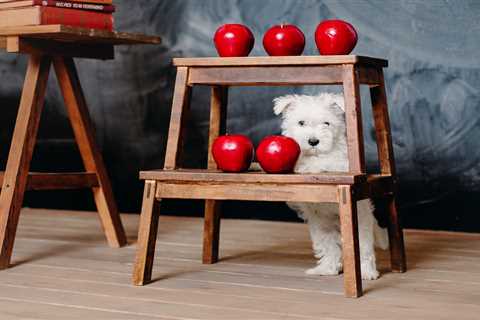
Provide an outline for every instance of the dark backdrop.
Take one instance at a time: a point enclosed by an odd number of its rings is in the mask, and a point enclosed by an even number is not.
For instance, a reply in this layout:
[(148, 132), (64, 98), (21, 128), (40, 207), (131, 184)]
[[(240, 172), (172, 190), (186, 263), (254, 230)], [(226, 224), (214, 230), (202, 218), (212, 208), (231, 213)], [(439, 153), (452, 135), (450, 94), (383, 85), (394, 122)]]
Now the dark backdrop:
[[(142, 186), (138, 179), (138, 170), (162, 167), (175, 70), (171, 66), (171, 57), (216, 55), (211, 39), (216, 28), (223, 23), (239, 22), (250, 26), (257, 39), (252, 55), (265, 55), (260, 41), (263, 33), (270, 25), (286, 22), (297, 24), (307, 35), (306, 54), (316, 54), (313, 38), (314, 29), (320, 20), (330, 18), (340, 18), (350, 21), (359, 31), (359, 44), (353, 53), (389, 58), (390, 66), (386, 72), (394, 145), (400, 182), (400, 209), (407, 227), (479, 231), (480, 142), (479, 110), (480, 106), (480, 35), (480, 1), (417, 0), (399, 1), (326, 0), (322, 1), (259, 0), (164, 0), (117, 1), (116, 25), (118, 30), (162, 35), (162, 46), (117, 48), (115, 61), (81, 60), (78, 65), (97, 134), (113, 184), (116, 197), (122, 211), (139, 212)], [(52, 76), (33, 164), (35, 170), (77, 170), (82, 168), (55, 82)], [(279, 132), (279, 120), (274, 117), (271, 108), (271, 98), (288, 92), (315, 93), (321, 89), (313, 87), (293, 88), (261, 88), (233, 89), (230, 98), (228, 132), (248, 134), (256, 142), (265, 135)], [(16, 113), (26, 62), (25, 57), (0, 54), (0, 99), (1, 103), (0, 132), (0, 163), (4, 167)], [(187, 162), (194, 167), (205, 162), (208, 89), (197, 89), (194, 93), (187, 145)], [(28, 206), (94, 209), (89, 192), (70, 192), (29, 193), (26, 202)], [(278, 219), (297, 219), (283, 204), (247, 203), (227, 203), (225, 216), (236, 217)], [(364, 106), (366, 153), (369, 170), (376, 169), (376, 152), (373, 137), (367, 90), (362, 93)], [(170, 202), (165, 205), (165, 213), (196, 215), (201, 214), (201, 202)]]

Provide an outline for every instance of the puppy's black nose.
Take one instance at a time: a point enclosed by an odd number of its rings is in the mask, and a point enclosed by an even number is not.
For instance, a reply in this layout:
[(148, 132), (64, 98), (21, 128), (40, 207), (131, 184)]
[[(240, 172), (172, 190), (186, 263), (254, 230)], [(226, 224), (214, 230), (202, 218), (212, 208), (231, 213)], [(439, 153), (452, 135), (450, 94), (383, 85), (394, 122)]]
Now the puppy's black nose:
[(320, 139), (314, 138), (310, 138), (308, 141), (309, 145), (314, 146), (318, 145), (320, 141), (318, 140)]

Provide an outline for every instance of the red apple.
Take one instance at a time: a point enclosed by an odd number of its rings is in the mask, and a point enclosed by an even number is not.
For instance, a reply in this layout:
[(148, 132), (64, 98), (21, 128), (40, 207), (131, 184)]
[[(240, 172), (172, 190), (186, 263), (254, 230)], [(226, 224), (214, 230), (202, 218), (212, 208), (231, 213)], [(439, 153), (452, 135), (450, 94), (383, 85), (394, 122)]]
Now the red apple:
[(265, 172), (270, 173), (288, 173), (292, 172), (300, 154), (300, 147), (294, 139), (284, 136), (268, 136), (261, 141), (256, 151), (256, 156), (259, 163)]
[(265, 34), (263, 40), (263, 45), (267, 53), (271, 56), (290, 56), (301, 55), (304, 49), (305, 45), (305, 37), (303, 33), (297, 26), (293, 25), (285, 24), (277, 25), (270, 28)]
[(348, 55), (354, 48), (358, 39), (357, 32), (351, 24), (342, 20), (325, 20), (317, 26), (315, 34), (315, 41), (318, 49), (321, 55)]
[(219, 56), (224, 57), (235, 57), (248, 56), (252, 49), (254, 45), (254, 38), (253, 34), (247, 26), (240, 24), (226, 24), (219, 27), (215, 33), (214, 38), (214, 42)]
[(253, 145), (250, 139), (243, 135), (223, 135), (225, 136), (220, 136), (214, 140), (212, 147), (212, 155), (219, 169), (226, 172), (240, 172), (248, 170), (253, 159), (254, 151)]

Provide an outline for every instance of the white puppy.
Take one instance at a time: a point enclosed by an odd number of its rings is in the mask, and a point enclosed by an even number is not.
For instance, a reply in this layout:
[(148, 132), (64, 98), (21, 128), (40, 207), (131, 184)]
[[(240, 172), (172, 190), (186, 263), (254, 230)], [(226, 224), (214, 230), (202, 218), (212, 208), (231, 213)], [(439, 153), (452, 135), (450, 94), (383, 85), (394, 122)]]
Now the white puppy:
[[(347, 172), (349, 167), (347, 153), (346, 130), (343, 95), (324, 93), (316, 96), (298, 95), (288, 95), (276, 98), (274, 102), (274, 113), (282, 116), (282, 134), (296, 140), (301, 148), (301, 154), (294, 171), (300, 173)], [(315, 257), (318, 259), (317, 266), (306, 271), (307, 274), (330, 275), (338, 275), (342, 270), (342, 249), (338, 211), (338, 205), (334, 203), (308, 203), (296, 202), (287, 204), (308, 222)], [(362, 278), (368, 280), (378, 279), (379, 275), (376, 266), (374, 245), (384, 249), (388, 248), (388, 239), (386, 231), (379, 227), (373, 213), (373, 207), (369, 199), (358, 202), (357, 207), (359, 223), (359, 237)]]

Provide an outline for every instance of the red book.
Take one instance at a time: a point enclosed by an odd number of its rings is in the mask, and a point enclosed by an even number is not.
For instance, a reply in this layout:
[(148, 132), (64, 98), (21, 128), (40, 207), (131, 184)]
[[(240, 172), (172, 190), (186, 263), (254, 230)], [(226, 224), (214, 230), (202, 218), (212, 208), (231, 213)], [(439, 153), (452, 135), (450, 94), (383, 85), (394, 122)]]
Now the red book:
[(91, 3), (108, 4), (112, 4), (113, 1), (111, 0), (69, 0), (73, 2)]
[(91, 29), (100, 29), (112, 31), (114, 19), (111, 14), (80, 10), (76, 10), (53, 7), (34, 6), (32, 7), (22, 8), (0, 11), (0, 27), (8, 27), (32, 25), (44, 25), (59, 24)]
[(66, 1), (58, 0), (24, 0), (4, 2), (0, 1), (0, 9), (10, 9), (23, 7), (36, 6), (47, 6), (63, 8), (84, 10), (88, 10), (109, 13), (115, 12), (115, 6), (95, 3), (85, 3), (75, 2), (70, 0)]

